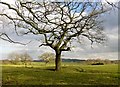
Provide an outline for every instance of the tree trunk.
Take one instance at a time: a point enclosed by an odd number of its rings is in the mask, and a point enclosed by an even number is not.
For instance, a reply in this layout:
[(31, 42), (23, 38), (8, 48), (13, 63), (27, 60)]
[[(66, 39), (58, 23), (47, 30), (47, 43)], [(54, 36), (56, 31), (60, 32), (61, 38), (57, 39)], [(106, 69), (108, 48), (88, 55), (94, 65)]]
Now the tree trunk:
[(59, 71), (61, 68), (61, 52), (60, 51), (56, 51), (56, 55), (55, 62), (55, 71)]

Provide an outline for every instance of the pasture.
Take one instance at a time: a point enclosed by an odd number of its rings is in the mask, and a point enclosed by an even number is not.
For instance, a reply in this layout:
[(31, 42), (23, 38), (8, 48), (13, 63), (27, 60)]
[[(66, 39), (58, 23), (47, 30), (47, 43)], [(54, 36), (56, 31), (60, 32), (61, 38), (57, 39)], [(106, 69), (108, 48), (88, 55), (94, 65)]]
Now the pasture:
[(70, 63), (64, 62), (62, 63), (62, 67), (61, 71), (56, 72), (56, 71), (52, 70), (54, 69), (54, 64), (52, 63), (48, 63), (46, 66), (45, 63), (39, 62), (32, 62), (32, 64), (27, 67), (25, 67), (22, 65), (2, 64), (2, 84), (5, 85), (118, 85), (118, 75), (119, 77), (118, 70), (118, 65), (116, 64), (97, 65), (89, 65), (77, 63), (68, 62)]

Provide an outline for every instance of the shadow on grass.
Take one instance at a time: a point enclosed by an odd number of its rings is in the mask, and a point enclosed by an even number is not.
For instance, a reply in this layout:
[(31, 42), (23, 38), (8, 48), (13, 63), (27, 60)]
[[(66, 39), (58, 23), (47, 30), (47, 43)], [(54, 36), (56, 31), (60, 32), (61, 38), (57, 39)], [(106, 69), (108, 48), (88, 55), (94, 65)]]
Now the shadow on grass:
[(51, 71), (55, 71), (55, 69), (45, 69)]
[[(45, 70), (53, 71), (57, 71), (53, 68), (48, 68)], [(69, 67), (63, 66), (62, 65), (61, 69), (64, 69)]]

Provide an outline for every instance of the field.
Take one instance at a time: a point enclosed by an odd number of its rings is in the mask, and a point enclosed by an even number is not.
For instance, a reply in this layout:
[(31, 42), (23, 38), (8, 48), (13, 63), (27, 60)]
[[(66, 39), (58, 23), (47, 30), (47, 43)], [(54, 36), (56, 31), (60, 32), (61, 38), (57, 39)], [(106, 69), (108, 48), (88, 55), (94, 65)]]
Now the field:
[(99, 65), (88, 65), (77, 63), (62, 63), (62, 67), (61, 71), (56, 72), (56, 71), (52, 70), (54, 69), (54, 65), (52, 63), (45, 65), (45, 63), (37, 62), (33, 62), (32, 65), (27, 65), (29, 66), (25, 68), (23, 65), (19, 65), (3, 64), (2, 67), (2, 84), (5, 85), (118, 85), (118, 66), (117, 64)]

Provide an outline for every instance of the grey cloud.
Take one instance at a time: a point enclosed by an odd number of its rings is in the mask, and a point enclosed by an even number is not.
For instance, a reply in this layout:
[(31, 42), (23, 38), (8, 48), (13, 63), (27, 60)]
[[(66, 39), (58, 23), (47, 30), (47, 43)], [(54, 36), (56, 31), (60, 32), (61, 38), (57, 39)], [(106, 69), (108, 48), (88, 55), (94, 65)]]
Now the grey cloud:
[(104, 20), (103, 25), (105, 29), (111, 30), (117, 27), (118, 25), (118, 16), (119, 18), (118, 14), (118, 10), (116, 9), (112, 10), (111, 11), (107, 13), (102, 16), (101, 16), (103, 20)]

